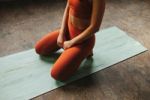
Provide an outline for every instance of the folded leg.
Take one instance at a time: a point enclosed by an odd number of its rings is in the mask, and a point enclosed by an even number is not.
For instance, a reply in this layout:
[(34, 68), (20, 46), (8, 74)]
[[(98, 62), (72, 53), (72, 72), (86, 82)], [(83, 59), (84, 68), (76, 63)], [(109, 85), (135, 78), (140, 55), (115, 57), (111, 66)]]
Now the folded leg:
[(57, 38), (59, 34), (59, 30), (57, 30), (52, 32), (51, 32), (46, 35), (36, 43), (35, 47), (36, 53), (40, 54), (41, 55), (48, 55), (52, 53), (53, 52), (57, 51), (57, 50), (61, 48), (57, 45)]
[(73, 74), (74, 74), (80, 65), (81, 63), (84, 59), (85, 58), (90, 54), (91, 54), (91, 52), (94, 46), (95, 42), (95, 36), (92, 37), (86, 41), (80, 44), (74, 46), (64, 51), (57, 60), (53, 66), (51, 70), (51, 75), (54, 79), (62, 81), (67, 79)]

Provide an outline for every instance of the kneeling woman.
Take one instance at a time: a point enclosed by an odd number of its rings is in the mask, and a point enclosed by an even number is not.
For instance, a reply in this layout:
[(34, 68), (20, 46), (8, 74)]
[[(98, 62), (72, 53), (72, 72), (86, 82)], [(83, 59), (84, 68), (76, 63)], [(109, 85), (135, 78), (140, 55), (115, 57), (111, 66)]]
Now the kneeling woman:
[(105, 1), (103, 0), (67, 0), (67, 3), (64, 14), (61, 27), (60, 29), (49, 33), (40, 40), (39, 40), (35, 46), (35, 49), (38, 54), (43, 55), (49, 55), (54, 52), (61, 48), (65, 49), (64, 50), (53, 66), (51, 72), (50, 72), (52, 77), (57, 80), (63, 81), (67, 79), (76, 72), (81, 63), (84, 59), (93, 55), (92, 49), (93, 49), (95, 42), (95, 33), (99, 30), (102, 20), (104, 12), (105, 6)]

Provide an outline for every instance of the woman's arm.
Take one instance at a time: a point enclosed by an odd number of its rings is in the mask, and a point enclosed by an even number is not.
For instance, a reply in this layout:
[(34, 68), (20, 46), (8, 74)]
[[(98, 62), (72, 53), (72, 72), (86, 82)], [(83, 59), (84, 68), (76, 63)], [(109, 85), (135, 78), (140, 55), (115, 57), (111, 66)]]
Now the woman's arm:
[(59, 35), (57, 39), (57, 43), (59, 47), (63, 47), (63, 44), (65, 40), (65, 38), (64, 34), (66, 33), (67, 23), (68, 18), (69, 8), (68, 1), (64, 12), (64, 13), (62, 21), (61, 27), (59, 31)]
[(68, 1), (64, 12), (64, 13), (61, 26), (60, 31), (60, 35), (64, 35), (65, 31), (66, 31), (67, 23), (69, 12), (69, 6)]
[(92, 9), (91, 22), (88, 28), (86, 29), (80, 34), (71, 40), (69, 41), (65, 41), (63, 47), (65, 49), (69, 48), (74, 45), (78, 43), (81, 43), (82, 42), (93, 35), (98, 31), (101, 24), (105, 8), (105, 0), (93, 0), (93, 4), (92, 7), (93, 7)]
[(98, 31), (101, 24), (104, 12), (105, 7), (105, 3), (104, 0), (93, 0), (93, 7), (92, 11), (91, 22), (88, 28), (80, 34), (71, 40), (73, 44), (81, 43), (82, 42), (93, 35)]

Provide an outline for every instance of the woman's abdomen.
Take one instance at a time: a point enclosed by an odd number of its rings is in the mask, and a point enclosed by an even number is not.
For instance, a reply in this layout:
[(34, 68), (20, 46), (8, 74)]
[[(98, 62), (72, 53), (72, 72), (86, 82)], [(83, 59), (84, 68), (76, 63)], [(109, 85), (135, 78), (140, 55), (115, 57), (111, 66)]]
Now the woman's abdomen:
[(71, 39), (75, 37), (85, 30), (90, 24), (90, 19), (86, 19), (80, 18), (76, 16), (75, 16), (70, 12), (72, 11), (69, 11), (68, 24), (68, 28), (70, 36)]

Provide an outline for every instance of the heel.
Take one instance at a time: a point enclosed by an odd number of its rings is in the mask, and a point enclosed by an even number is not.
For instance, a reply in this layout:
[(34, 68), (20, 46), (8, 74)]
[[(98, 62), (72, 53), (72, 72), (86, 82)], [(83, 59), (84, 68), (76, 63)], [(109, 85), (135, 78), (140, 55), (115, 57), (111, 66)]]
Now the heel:
[(88, 54), (87, 59), (92, 57), (93, 55), (93, 51), (91, 51), (89, 55)]

